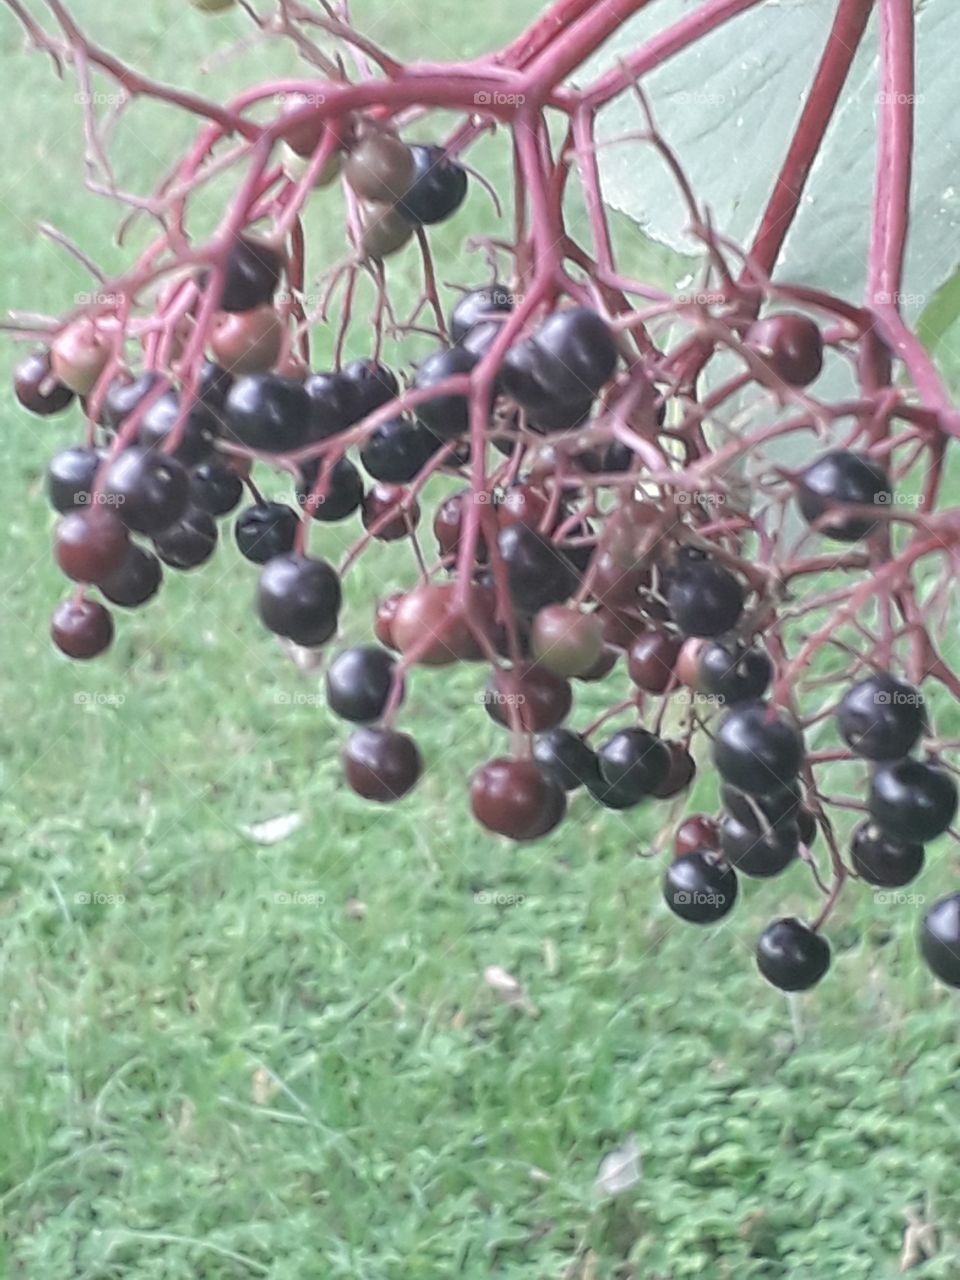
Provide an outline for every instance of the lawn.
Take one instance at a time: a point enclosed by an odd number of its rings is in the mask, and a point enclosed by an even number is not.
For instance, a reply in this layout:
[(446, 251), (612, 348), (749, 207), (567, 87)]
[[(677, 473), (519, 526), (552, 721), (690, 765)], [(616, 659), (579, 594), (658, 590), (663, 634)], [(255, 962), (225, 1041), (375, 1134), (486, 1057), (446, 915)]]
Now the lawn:
[[(81, 435), (78, 419), (27, 420), (4, 393), (5, 444), (0, 673), (0, 977), (6, 1026), (0, 1050), (0, 1276), (46, 1280), (242, 1280), (431, 1280), (449, 1277), (569, 1280), (882, 1280), (897, 1275), (907, 1223), (930, 1224), (937, 1249), (909, 1273), (919, 1280), (955, 1280), (960, 1271), (960, 1050), (956, 998), (931, 982), (915, 956), (916, 904), (877, 902), (867, 888), (849, 892), (830, 930), (836, 965), (819, 990), (792, 1005), (757, 977), (750, 952), (759, 929), (775, 914), (808, 913), (814, 890), (801, 867), (771, 885), (751, 884), (727, 927), (701, 933), (679, 923), (660, 902), (656, 859), (681, 809), (602, 813), (581, 798), (555, 836), (532, 847), (509, 847), (481, 833), (467, 817), (464, 777), (501, 740), (478, 704), (479, 672), (427, 674), (411, 683), (407, 708), (429, 766), (423, 785), (399, 807), (375, 812), (343, 790), (336, 757), (343, 730), (323, 708), (317, 676), (298, 671), (251, 613), (252, 573), (229, 542), (208, 569), (171, 580), (160, 601), (121, 622), (115, 648), (99, 663), (72, 667), (52, 652), (45, 629), (62, 587), (51, 561), (42, 476), (48, 455)], [(113, 270), (124, 258), (110, 243), (114, 209), (78, 189), (82, 147), (74, 84), (57, 85), (48, 62), (24, 54), (12, 18), (0, 10), (0, 63), (11, 99), (0, 141), (0, 276), (5, 307), (61, 310), (91, 283), (35, 230), (49, 218)], [(201, 81), (196, 52), (223, 21), (186, 13), (180, 0), (75, 0), (74, 9), (100, 35), (160, 78)], [(462, 56), (493, 44), (536, 12), (532, 0), (430, 11), (363, 0), (354, 17), (380, 41), (410, 55)], [(191, 130), (149, 113), (117, 139), (123, 179), (143, 188)], [(343, 628), (347, 641), (367, 636), (373, 597), (412, 578), (381, 553), (355, 575)], [(436, 239), (439, 278), (466, 284), (483, 265), (460, 252), (463, 233), (490, 223), (478, 196)], [(640, 1178), (615, 1199), (596, 1192), (599, 1162), (635, 1136)], [(957, 880), (958, 851), (941, 840), (914, 891), (931, 899)], [(210, 73), (217, 85), (290, 62), (276, 49)], [(527, 997), (513, 1008), (483, 978), (490, 965), (516, 976)], [(296, 813), (302, 825), (273, 845), (251, 836), (259, 824)], [(698, 799), (712, 808), (715, 788), (705, 766)], [(396, 288), (410, 290), (413, 263), (397, 268)], [(322, 533), (332, 552), (352, 535)]]

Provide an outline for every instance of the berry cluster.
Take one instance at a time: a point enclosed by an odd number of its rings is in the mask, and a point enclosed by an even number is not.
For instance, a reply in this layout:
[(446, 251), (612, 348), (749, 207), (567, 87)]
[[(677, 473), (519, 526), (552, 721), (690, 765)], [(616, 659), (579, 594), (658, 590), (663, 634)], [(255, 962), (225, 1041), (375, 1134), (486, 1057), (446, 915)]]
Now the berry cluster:
[[(567, 16), (570, 0), (485, 69), (516, 92), (489, 97), (476, 65), (407, 69), (364, 39), (361, 49), (388, 74), (352, 84), (334, 64), (320, 94), (287, 88), (226, 108), (200, 103), (207, 129), (159, 203), (165, 232), (116, 289), (123, 305), (97, 304), (49, 326), (45, 345), (17, 366), (14, 391), (26, 411), (51, 416), (82, 402), (87, 439), (54, 455), (47, 474), (57, 564), (77, 588), (54, 612), (53, 642), (76, 660), (103, 653), (114, 635), (110, 607), (139, 608), (157, 595), (165, 571), (194, 571), (216, 552), (220, 520), (232, 513), (238, 551), (258, 568), (255, 608), (264, 627), (287, 643), (315, 650), (335, 642), (350, 569), (372, 540), (391, 545), (409, 585), (376, 605), (373, 643), (331, 652), (324, 672), (330, 711), (353, 726), (342, 752), (347, 784), (366, 800), (393, 803), (414, 789), (426, 766), (414, 736), (398, 727), (417, 668), (482, 663), (483, 708), (509, 735), (503, 750), (471, 773), (468, 803), (487, 831), (523, 843), (548, 836), (572, 810), (663, 804), (667, 825), (700, 768), (718, 781), (720, 811), (682, 819), (662, 887), (668, 909), (688, 923), (715, 924), (734, 908), (742, 878), (771, 879), (803, 863), (825, 899), (808, 923), (789, 915), (770, 924), (756, 946), (760, 973), (787, 992), (813, 987), (831, 964), (824, 928), (849, 878), (897, 889), (921, 873), (925, 847), (951, 827), (957, 788), (919, 686), (937, 683), (960, 697), (960, 683), (935, 647), (914, 573), (960, 546), (960, 519), (937, 510), (945, 442), (960, 423), (897, 313), (778, 283), (771, 273), (791, 217), (819, 138), (801, 135), (752, 247), (740, 250), (714, 233), (647, 109), (648, 138), (677, 176), (716, 288), (694, 304), (617, 271), (590, 129), (594, 111), (632, 86), (629, 64), (592, 86), (555, 92), (578, 39), (600, 42), (624, 16), (601, 4)], [(514, 149), (516, 223), (512, 237), (485, 240), (491, 282), (464, 289), (445, 315), (425, 229), (454, 215), (469, 190), (462, 153), (483, 127), (508, 126)], [(184, 237), (183, 205), (231, 131), (249, 167), (216, 238), (195, 250)], [(303, 208), (318, 190), (328, 200), (340, 184), (350, 256), (321, 270), (323, 307), (307, 315)], [(960, 894), (935, 904), (922, 922), (921, 951), (938, 978), (960, 987)], [(416, 237), (423, 261), (423, 298), (408, 321), (395, 314), (383, 261)], [(888, 209), (877, 212), (871, 267), (895, 295), (903, 248)], [(359, 279), (375, 287), (370, 359), (344, 360)], [(464, 112), (445, 146), (404, 140), (407, 118), (441, 107)], [(590, 223), (589, 249), (573, 240), (563, 202), (575, 153)], [(340, 288), (343, 305), (329, 370), (314, 370), (310, 341)], [(860, 762), (870, 771), (865, 792), (845, 799), (826, 793), (833, 770)], [(356, 542), (337, 565), (323, 555), (326, 524), (358, 523)], [(289, 501), (264, 500), (257, 468), (289, 476)], [(570, 113), (570, 137), (554, 156), (546, 108)], [(833, 825), (843, 807), (861, 813), (845, 855)], [(824, 373), (842, 368), (857, 394), (838, 400)], [(284, 107), (267, 125), (246, 110), (280, 98)], [(683, 22), (690, 41), (714, 4)], [(881, 174), (877, 196), (900, 208)], [(193, 0), (211, 12), (227, 0)]]

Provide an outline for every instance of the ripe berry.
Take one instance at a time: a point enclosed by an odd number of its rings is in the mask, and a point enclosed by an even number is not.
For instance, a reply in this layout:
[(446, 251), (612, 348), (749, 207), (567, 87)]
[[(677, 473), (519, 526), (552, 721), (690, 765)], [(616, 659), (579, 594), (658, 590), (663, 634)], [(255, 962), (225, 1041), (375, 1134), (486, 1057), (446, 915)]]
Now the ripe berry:
[(351, 735), (344, 748), (342, 758), (347, 782), (353, 791), (367, 800), (388, 803), (399, 799), (410, 791), (419, 779), (423, 770), (422, 758), (415, 742), (410, 736), (395, 730), (380, 728), (361, 728)]
[(40, 350), (28, 356), (17, 365), (14, 372), (14, 392), (19, 403), (28, 411), (39, 416), (50, 416), (65, 410), (74, 398), (74, 392), (56, 378), (52, 372), (50, 354)]
[(201, 566), (211, 558), (217, 546), (218, 532), (213, 516), (205, 511), (194, 508), (188, 510), (181, 519), (154, 538), (154, 547), (161, 560), (170, 567), (179, 570), (188, 570)]
[(177, 392), (169, 391), (155, 401), (146, 412), (137, 431), (137, 443), (144, 449), (163, 450), (187, 467), (193, 466), (209, 457), (220, 430), (220, 420), (199, 400), (193, 405), (181, 427), (179, 440), (175, 449), (168, 449), (181, 414), (180, 400)]
[(328, 706), (335, 715), (355, 723), (366, 723), (376, 720), (382, 715), (391, 691), (396, 661), (387, 651), (375, 646), (359, 646), (342, 651), (331, 663), (326, 673), (326, 693)]
[(343, 166), (344, 177), (356, 194), (365, 200), (391, 206), (408, 191), (417, 175), (412, 150), (395, 135), (370, 129), (350, 151)]
[(663, 693), (670, 685), (681, 646), (680, 639), (661, 632), (650, 630), (640, 635), (629, 648), (627, 659), (628, 673), (632, 682), (645, 691), (656, 694)]
[(766, 831), (770, 826), (800, 825), (802, 809), (801, 797), (794, 786), (783, 787), (763, 795), (747, 794), (725, 784), (721, 789), (721, 800), (727, 812), (739, 823), (758, 832)]
[(545, 491), (529, 483), (517, 482), (508, 487), (496, 507), (498, 522), (501, 528), (505, 529), (515, 525), (523, 525), (534, 530), (541, 527), (550, 505), (550, 500)]
[(189, 498), (189, 481), (187, 472), (177, 460), (155, 450), (133, 447), (122, 452), (109, 463), (103, 486), (104, 497), (116, 506), (120, 518), (127, 527), (135, 532), (153, 535), (161, 532), (177, 521), (186, 511)]
[(268, 629), (305, 647), (316, 647), (328, 640), (336, 631), (342, 599), (340, 580), (334, 569), (326, 561), (292, 553), (272, 558), (263, 568), (258, 585), (257, 606), (262, 621)]
[(506, 567), (509, 590), (515, 606), (523, 612), (534, 613), (548, 605), (565, 602), (577, 586), (577, 576), (569, 561), (549, 539), (525, 525), (513, 525), (500, 532), (498, 539), (499, 550)]
[(264, 564), (275, 557), (287, 554), (293, 550), (299, 519), (295, 510), (286, 504), (274, 502), (254, 503), (239, 514), (235, 526), (235, 538), (242, 555), (256, 564)]
[[(466, 489), (451, 495), (438, 505), (434, 514), (433, 529), (441, 556), (451, 558), (457, 554), (462, 533), (465, 509), (474, 499), (472, 490)], [(475, 556), (478, 563), (484, 563), (488, 557), (487, 545), (481, 531), (477, 539)]]
[(633, 804), (654, 793), (666, 780), (671, 764), (670, 754), (660, 738), (641, 728), (628, 728), (614, 734), (598, 750), (599, 767), (602, 780), (616, 796)]
[(797, 484), (797, 496), (802, 514), (809, 523), (816, 523), (820, 533), (835, 540), (849, 542), (860, 540), (870, 534), (877, 522), (869, 515), (843, 513), (844, 506), (876, 507), (881, 510), (892, 503), (893, 493), (886, 471), (880, 463), (867, 455), (841, 450), (835, 450), (821, 456), (802, 473)]
[(419, 522), (420, 508), (416, 500), (410, 498), (408, 490), (402, 486), (381, 484), (377, 483), (363, 496), (361, 516), (364, 527), (377, 539), (384, 542), (394, 541), (410, 536)]
[(575, 608), (561, 605), (548, 605), (534, 616), (530, 635), (532, 651), (540, 665), (559, 676), (574, 677), (588, 674), (601, 656), (604, 648), (603, 632), (600, 620), (595, 614), (586, 614)]
[(162, 582), (162, 567), (156, 555), (131, 542), (124, 561), (114, 572), (101, 579), (97, 585), (102, 594), (113, 604), (129, 608), (139, 607), (151, 599), (158, 591)]
[(775, 920), (765, 929), (758, 942), (756, 958), (761, 974), (774, 986), (786, 992), (806, 991), (820, 981), (830, 966), (831, 954), (829, 945), (825, 939), (800, 920), (791, 917)]
[(739, 580), (726, 568), (712, 560), (682, 556), (676, 566), (670, 571), (667, 590), (667, 599), (672, 619), (684, 636), (712, 638), (723, 634), (735, 626), (742, 614), (744, 603), (744, 592)]
[(381, 424), (368, 436), (360, 451), (360, 459), (364, 468), (373, 479), (392, 484), (406, 484), (414, 480), (439, 447), (439, 441), (432, 433), (421, 426), (398, 417)]
[(278, 286), (284, 263), (282, 254), (259, 238), (251, 236), (239, 236), (229, 255), (219, 309), (226, 312), (246, 312), (271, 302)]
[(398, 648), (395, 642), (392, 627), (399, 603), (404, 598), (402, 593), (398, 592), (386, 597), (377, 603), (374, 621), (374, 633), (380, 644), (397, 652)]
[(414, 232), (414, 227), (400, 212), (395, 206), (383, 204), (371, 204), (367, 209), (362, 228), (359, 247), (362, 258), (368, 260), (379, 261), (397, 252), (409, 242)]
[(432, 145), (413, 145), (409, 148), (412, 154), (415, 175), (413, 181), (397, 204), (398, 211), (413, 224), (434, 224), (449, 218), (462, 203), (466, 195), (468, 182), (467, 174), (463, 167), (448, 156), (443, 147)]
[(250, 375), (237, 379), (231, 387), (225, 402), (226, 434), (247, 448), (262, 452), (285, 453), (303, 446), (308, 440), (311, 417), (310, 399), (303, 384), (274, 374), (265, 373)]
[(767, 795), (790, 787), (798, 775), (803, 757), (803, 739), (796, 726), (773, 708), (760, 702), (739, 704), (727, 712), (720, 723), (713, 745), (714, 762), (724, 781), (751, 795)]
[(517, 670), (498, 670), (490, 677), (484, 697), (484, 706), (493, 720), (506, 727), (511, 727), (511, 708), (515, 707), (518, 721), (525, 731), (539, 733), (559, 725), (568, 715), (572, 705), (572, 691), (568, 681), (540, 666), (535, 665)]
[(417, 651), (416, 661), (422, 665), (435, 666), (448, 665), (476, 655), (476, 644), (466, 618), (455, 603), (455, 585), (447, 583), (421, 585), (403, 596), (397, 605), (390, 628), (394, 646), (405, 655)]
[(96, 583), (114, 571), (124, 562), (129, 546), (129, 532), (115, 513), (102, 507), (68, 512), (58, 523), (55, 535), (55, 556), (60, 569), (70, 578), (79, 582)]
[[(416, 409), (418, 420), (440, 440), (449, 441), (465, 434), (469, 428), (469, 397), (462, 393), (444, 393), (418, 405)], [(416, 390), (426, 390), (437, 386), (455, 376), (470, 373), (477, 363), (477, 357), (461, 345), (436, 351), (421, 363), (415, 375), (413, 385)]]
[(960, 987), (960, 894), (952, 894), (935, 902), (923, 917), (920, 932), (920, 949), (925, 962), (937, 978), (950, 987)]
[(759, 355), (775, 377), (793, 387), (804, 387), (812, 383), (820, 374), (823, 363), (823, 344), (821, 332), (815, 322), (803, 315), (792, 313), (782, 313), (754, 322), (746, 336), (746, 345)]
[(873, 760), (894, 760), (908, 754), (924, 730), (925, 720), (922, 695), (913, 687), (897, 680), (887, 672), (880, 672), (866, 678), (849, 689), (841, 701), (837, 713), (838, 722), (843, 738), (857, 755)]
[(472, 330), (482, 323), (490, 323), (490, 317), (509, 313), (513, 306), (512, 295), (501, 285), (496, 283), (490, 286), (473, 290), (463, 295), (453, 308), (449, 320), (449, 330), (453, 343), (461, 343)]
[(669, 799), (689, 787), (696, 774), (696, 764), (691, 754), (683, 744), (675, 741), (665, 741), (664, 745), (669, 755), (670, 763), (665, 779), (650, 793), (654, 798)]
[(502, 389), (524, 410), (528, 426), (541, 432), (557, 432), (570, 430), (581, 425), (588, 417), (593, 403), (594, 395), (581, 386), (579, 393), (565, 394), (561, 389), (564, 373), (562, 363), (540, 349), (534, 339), (527, 339), (509, 348), (501, 365), (499, 376)]
[(699, 850), (676, 858), (670, 863), (665, 874), (663, 886), (664, 900), (671, 911), (682, 919), (691, 923), (706, 925), (718, 922), (731, 911), (737, 899), (738, 887), (736, 874), (718, 855), (710, 851)]
[(678, 828), (674, 838), (674, 847), (676, 855), (681, 856), (698, 851), (716, 851), (719, 847), (719, 830), (715, 821), (705, 815), (696, 815), (685, 820)]
[(243, 482), (235, 470), (223, 461), (212, 459), (201, 463), (192, 470), (189, 477), (190, 499), (193, 505), (215, 516), (227, 515), (238, 506), (243, 494)]
[(543, 771), (566, 791), (572, 791), (589, 782), (599, 786), (599, 767), (596, 755), (580, 734), (568, 729), (557, 727), (540, 734), (535, 740), (533, 746), (533, 758)]
[(399, 385), (396, 376), (391, 370), (373, 360), (356, 360), (346, 365), (341, 371), (339, 376), (343, 384), (346, 401), (349, 407), (350, 424), (355, 424), (399, 395)]
[(50, 353), (51, 371), (59, 383), (81, 396), (90, 395), (110, 360), (110, 345), (100, 330), (88, 321), (80, 320), (63, 330), (52, 343)]
[(577, 677), (581, 682), (599, 682), (605, 680), (616, 665), (619, 657), (618, 651), (612, 646), (605, 644), (599, 658), (590, 671)]
[(210, 338), (210, 349), (218, 364), (231, 374), (237, 376), (268, 372), (276, 366), (281, 356), (286, 328), (283, 320), (271, 304), (236, 313), (225, 313), (216, 319)]
[(129, 373), (121, 372), (111, 382), (104, 396), (100, 413), (100, 423), (112, 431), (118, 430), (126, 419), (134, 412), (161, 380), (160, 374), (153, 372), (146, 372), (134, 379)]
[(62, 513), (78, 508), (88, 507), (97, 473), (105, 455), (95, 448), (76, 446), (59, 451), (50, 459), (46, 474), (46, 487), (49, 500), (54, 509)]
[(51, 636), (58, 649), (69, 657), (78, 660), (92, 659), (106, 650), (112, 641), (114, 632), (112, 619), (108, 610), (100, 603), (84, 598), (77, 600), (71, 598), (60, 603), (54, 611), (51, 626)]
[(532, 760), (495, 758), (476, 770), (472, 777), (470, 787), (471, 808), (476, 819), (488, 830), (518, 841), (537, 839), (547, 834), (558, 825), (565, 813), (566, 803), (564, 790)]
[(342, 457), (331, 465), (313, 459), (301, 467), (301, 480), (297, 487), (297, 498), (314, 519), (326, 523), (336, 522), (345, 519), (358, 509), (363, 499), (363, 483), (358, 470), (348, 458)]
[(856, 828), (851, 839), (850, 854), (854, 870), (869, 884), (886, 888), (900, 887), (909, 883), (919, 875), (924, 866), (924, 850), (921, 844), (894, 840), (884, 834), (879, 827), (869, 821), (864, 821)]
[(933, 765), (908, 758), (880, 764), (873, 773), (868, 800), (869, 813), (886, 835), (898, 840), (925, 843), (934, 839), (948, 829), (953, 820), (957, 807), (957, 788), (951, 774)]
[(720, 848), (727, 861), (739, 871), (747, 875), (759, 878), (775, 877), (794, 861), (799, 851), (799, 831), (795, 823), (786, 823), (760, 830), (740, 822), (736, 818), (727, 817), (721, 827)]
[(205, 359), (201, 366), (197, 394), (202, 403), (215, 414), (220, 422), (227, 395), (234, 380), (232, 375), (209, 359)]
[(617, 349), (609, 326), (596, 312), (584, 307), (575, 307), (553, 313), (535, 334), (533, 341), (538, 351), (545, 359), (545, 385), (552, 385), (556, 398), (582, 401), (593, 398), (611, 376), (617, 363)]
[(757, 700), (765, 694), (773, 674), (773, 665), (767, 655), (758, 649), (741, 647), (737, 644), (715, 642), (704, 645), (698, 653), (697, 687), (703, 693), (728, 705)]
[(305, 379), (304, 386), (310, 401), (310, 415), (309, 436), (311, 440), (326, 439), (347, 429), (354, 420), (353, 388), (350, 383), (342, 374), (328, 373), (316, 373)]

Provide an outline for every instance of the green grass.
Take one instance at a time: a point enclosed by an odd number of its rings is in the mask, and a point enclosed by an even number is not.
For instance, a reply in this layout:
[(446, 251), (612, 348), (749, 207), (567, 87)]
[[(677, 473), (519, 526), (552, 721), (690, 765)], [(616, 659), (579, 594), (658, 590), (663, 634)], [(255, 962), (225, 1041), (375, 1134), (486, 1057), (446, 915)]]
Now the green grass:
[[(209, 570), (170, 582), (161, 602), (123, 621), (112, 654), (87, 668), (59, 661), (45, 636), (49, 611), (62, 589), (48, 556), (50, 519), (39, 486), (47, 455), (77, 435), (77, 422), (30, 423), (6, 400), (0, 678), (0, 977), (5, 1024), (0, 1055), (0, 1276), (46, 1280), (238, 1280), (419, 1280), (488, 1276), (534, 1280), (884, 1280), (895, 1275), (908, 1212), (936, 1226), (938, 1254), (911, 1273), (920, 1280), (953, 1280), (960, 1273), (957, 1003), (919, 968), (913, 942), (916, 906), (878, 906), (867, 891), (849, 893), (830, 931), (837, 959), (829, 981), (794, 1010), (755, 976), (750, 953), (758, 928), (774, 913), (809, 909), (812, 889), (801, 869), (770, 886), (752, 885), (728, 927), (702, 934), (677, 924), (659, 902), (657, 864), (646, 857), (668, 823), (663, 810), (617, 817), (577, 801), (563, 830), (535, 848), (509, 848), (482, 835), (466, 818), (464, 775), (499, 739), (476, 704), (479, 673), (417, 677), (407, 706), (430, 766), (419, 792), (392, 811), (373, 811), (344, 792), (335, 758), (342, 733), (317, 700), (318, 678), (299, 674), (255, 624), (250, 570), (228, 546)], [(72, 85), (57, 90), (46, 63), (22, 55), (11, 19), (0, 19), (9, 116), (0, 138), (3, 301), (22, 308), (64, 308), (87, 283), (32, 228), (48, 217), (112, 267), (110, 207), (76, 190), (81, 148)], [(75, 8), (103, 36), (169, 79), (191, 74), (206, 25), (192, 14), (166, 29), (170, 0), (86, 0)], [(366, 2), (357, 18), (387, 44), (416, 53), (475, 53), (536, 9), (504, 3), (433, 13)], [(348, 640), (367, 635), (372, 595), (406, 581), (382, 553), (356, 574), (344, 628)], [(633, 1133), (642, 1153), (642, 1180), (613, 1202), (594, 1196), (598, 1162)], [(125, 182), (143, 184), (182, 135), (129, 129), (119, 141)], [(501, 965), (523, 982), (538, 1017), (507, 1008), (482, 980), (488, 965)], [(915, 891), (931, 898), (957, 877), (957, 850), (942, 842)], [(273, 848), (256, 845), (241, 828), (295, 811), (304, 825)], [(467, 281), (473, 268), (458, 255), (463, 223), (437, 236), (442, 278)], [(277, 54), (217, 74), (238, 82)]]

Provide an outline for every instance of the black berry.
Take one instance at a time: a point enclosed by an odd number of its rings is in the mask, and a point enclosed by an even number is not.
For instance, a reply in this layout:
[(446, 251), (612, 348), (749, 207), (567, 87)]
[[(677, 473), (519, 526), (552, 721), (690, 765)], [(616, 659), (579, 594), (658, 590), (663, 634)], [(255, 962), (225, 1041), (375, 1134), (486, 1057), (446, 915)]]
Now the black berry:
[(732, 786), (751, 795), (767, 795), (791, 787), (799, 772), (803, 757), (803, 740), (797, 727), (768, 705), (758, 702), (740, 704), (730, 709), (720, 722), (713, 745), (714, 761), (722, 778)]
[(735, 872), (715, 853), (699, 850), (676, 858), (669, 866), (664, 877), (663, 892), (664, 900), (672, 912), (687, 922), (704, 925), (718, 922), (731, 911), (737, 899), (738, 885)]
[(291, 553), (272, 558), (262, 570), (258, 587), (257, 604), (260, 618), (268, 629), (305, 647), (316, 647), (327, 641), (336, 631), (342, 596), (340, 581), (334, 569), (325, 561)]
[(235, 538), (242, 555), (256, 564), (264, 564), (275, 557), (288, 553), (293, 550), (299, 519), (295, 510), (286, 504), (274, 502), (261, 502), (247, 507), (239, 514), (235, 526)]
[(809, 989), (820, 981), (829, 968), (831, 959), (830, 947), (826, 940), (807, 925), (796, 918), (781, 918), (773, 922), (765, 929), (758, 942), (756, 954), (757, 963), (761, 973), (772, 985), (785, 992), (794, 992)]
[(378, 719), (383, 712), (390, 694), (396, 660), (389, 652), (376, 646), (360, 646), (343, 651), (331, 662), (326, 675), (327, 706), (340, 718), (359, 723), (366, 723)]
[(847, 691), (838, 707), (837, 716), (843, 738), (856, 754), (872, 760), (895, 760), (909, 753), (924, 730), (925, 720), (922, 695), (914, 688), (897, 680), (887, 672), (879, 672), (863, 680)]
[(949, 828), (957, 808), (957, 788), (952, 776), (943, 769), (930, 764), (907, 758), (878, 765), (872, 776), (868, 801), (869, 813), (885, 834), (899, 840), (922, 843), (930, 842)]
[(434, 224), (450, 217), (462, 203), (466, 195), (468, 183), (467, 173), (456, 161), (450, 158), (442, 147), (433, 145), (410, 145), (414, 168), (414, 179), (397, 204), (398, 211), (413, 224)]
[(910, 882), (918, 876), (924, 865), (924, 850), (921, 844), (894, 840), (888, 836), (874, 823), (867, 820), (858, 826), (852, 836), (850, 850), (852, 864), (855, 871), (869, 884), (887, 888), (900, 887)]
[(799, 477), (797, 491), (801, 513), (810, 524), (816, 523), (820, 533), (839, 541), (850, 542), (864, 538), (874, 529), (877, 520), (868, 515), (844, 513), (843, 507), (876, 507), (880, 513), (891, 504), (893, 499), (892, 489), (886, 472), (880, 463), (866, 455), (839, 450), (822, 455)]

